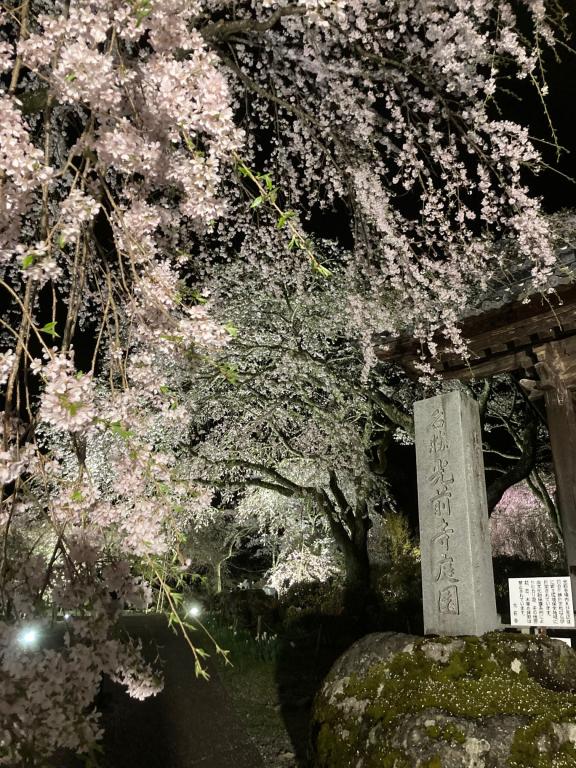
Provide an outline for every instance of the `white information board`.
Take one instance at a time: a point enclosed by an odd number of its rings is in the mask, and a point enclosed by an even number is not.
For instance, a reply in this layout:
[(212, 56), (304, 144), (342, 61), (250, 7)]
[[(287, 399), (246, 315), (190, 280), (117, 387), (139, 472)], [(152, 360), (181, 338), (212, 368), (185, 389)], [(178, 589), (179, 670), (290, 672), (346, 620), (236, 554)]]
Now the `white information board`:
[(548, 627), (575, 626), (570, 576), (562, 577), (514, 578), (509, 579), (509, 591), (511, 624), (519, 626), (541, 626)]

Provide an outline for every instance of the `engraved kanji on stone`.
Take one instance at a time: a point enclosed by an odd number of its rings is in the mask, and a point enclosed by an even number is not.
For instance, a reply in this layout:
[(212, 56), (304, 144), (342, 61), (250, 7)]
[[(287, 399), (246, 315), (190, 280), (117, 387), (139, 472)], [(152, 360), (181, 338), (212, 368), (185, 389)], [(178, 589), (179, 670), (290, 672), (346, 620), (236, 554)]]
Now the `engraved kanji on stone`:
[(454, 585), (450, 585), (441, 589), (438, 594), (438, 610), (440, 614), (449, 614), (458, 615), (459, 613), (458, 588)]
[(433, 465), (432, 472), (428, 477), (429, 480), (436, 489), (438, 494), (447, 492), (448, 486), (454, 483), (454, 477), (452, 473), (448, 473), (449, 463), (447, 459), (439, 458), (435, 458)]
[(460, 580), (456, 576), (456, 571), (454, 565), (454, 558), (445, 554), (444, 554), (436, 564), (436, 570), (435, 581), (438, 582), (442, 580), (446, 580), (452, 582), (457, 582)]
[(447, 451), (449, 447), (446, 434), (442, 431), (434, 431), (430, 439), (430, 445), (429, 449), (431, 454), (436, 454), (442, 452)]
[(439, 408), (435, 408), (431, 415), (431, 424), (434, 429), (440, 429), (444, 428), (445, 424), (445, 415), (443, 409)]
[(414, 410), (422, 564), (424, 634), (481, 635), (499, 626), (495, 603), (485, 485), (478, 406), (473, 398), (460, 391), (455, 390), (416, 402)]
[(448, 492), (444, 494), (435, 496), (431, 500), (431, 504), (433, 512), (435, 516), (451, 516), (450, 500), (451, 494)]
[(440, 526), (440, 531), (432, 539), (433, 544), (438, 544), (442, 550), (448, 551), (449, 545), (450, 536), (454, 534), (454, 529), (449, 526), (446, 520), (442, 518)]

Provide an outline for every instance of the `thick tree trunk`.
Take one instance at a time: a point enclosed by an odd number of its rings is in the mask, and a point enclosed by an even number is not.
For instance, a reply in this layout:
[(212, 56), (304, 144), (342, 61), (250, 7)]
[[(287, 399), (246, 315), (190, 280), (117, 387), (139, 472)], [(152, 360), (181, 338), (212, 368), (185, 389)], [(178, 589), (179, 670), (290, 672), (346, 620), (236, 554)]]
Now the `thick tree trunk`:
[(331, 490), (338, 506), (334, 506), (326, 494), (320, 499), (328, 518), (332, 534), (339, 548), (343, 552), (345, 571), (345, 609), (349, 615), (363, 620), (366, 616), (366, 608), (373, 602), (371, 589), (370, 566), (367, 546), (370, 523), (365, 504), (361, 504), (354, 509), (348, 503), (338, 484), (335, 474), (331, 472)]
[(360, 620), (364, 621), (374, 600), (371, 584), (371, 575), (367, 544), (368, 525), (366, 520), (359, 520), (352, 537), (347, 537), (346, 543), (342, 547), (345, 569), (345, 588), (344, 603), (346, 611), (351, 617), (356, 617)]
[(367, 543), (366, 539), (362, 542), (349, 540), (347, 544), (343, 549), (345, 569), (345, 581), (347, 589), (358, 592), (368, 591), (370, 587), (370, 566), (367, 549)]

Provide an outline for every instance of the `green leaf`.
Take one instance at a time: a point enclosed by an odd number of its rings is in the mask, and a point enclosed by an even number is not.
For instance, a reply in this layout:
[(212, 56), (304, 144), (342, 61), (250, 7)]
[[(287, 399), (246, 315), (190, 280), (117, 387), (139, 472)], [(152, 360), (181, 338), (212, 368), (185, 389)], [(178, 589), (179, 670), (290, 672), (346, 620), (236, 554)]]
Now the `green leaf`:
[(333, 274), (330, 270), (322, 265), (314, 259), (312, 261), (312, 269), (323, 277), (329, 277)]
[(224, 329), (226, 330), (228, 334), (234, 338), (237, 337), (239, 332), (237, 327), (231, 322), (229, 322), (224, 325)]
[(40, 330), (41, 333), (47, 334), (54, 338), (60, 338), (59, 334), (56, 331), (56, 322), (52, 321), (44, 325)]
[(194, 625), (191, 623), (187, 621), (183, 621), (182, 624), (187, 629), (191, 631), (196, 632), (198, 631), (199, 627)]
[(117, 435), (123, 439), (129, 439), (133, 437), (134, 433), (130, 431), (125, 429), (119, 421), (114, 422), (110, 422), (108, 426), (110, 430), (113, 434)]
[(279, 217), (276, 226), (278, 229), (282, 229), (286, 225), (287, 221), (295, 216), (295, 211), (289, 210), (282, 213)]
[(64, 79), (68, 82), (73, 82), (77, 79), (77, 75), (76, 75), (73, 73), (68, 73), (65, 77)]
[(27, 269), (34, 264), (37, 256), (37, 253), (33, 252), (30, 252), (23, 258), (22, 263), (22, 268)]
[(58, 241), (57, 242), (59, 247), (62, 249), (64, 248), (66, 244), (66, 240), (62, 234), (58, 237)]
[[(189, 302), (195, 304), (203, 305), (207, 303), (208, 299), (202, 296), (202, 295), (198, 289), (191, 289), (186, 286), (182, 285), (179, 292), (179, 299), (188, 301)], [(190, 253), (186, 253), (186, 254), (182, 251), (176, 251), (180, 255), (185, 255), (190, 257)]]
[(220, 373), (232, 384), (236, 384), (238, 381), (238, 373), (237, 369), (233, 366), (229, 364), (223, 364), (219, 366)]
[(136, 27), (139, 27), (144, 19), (150, 14), (151, 10), (151, 5), (150, 0), (142, 0), (135, 4), (134, 10), (136, 18)]
[(184, 341), (184, 337), (182, 336), (165, 334), (167, 335), (161, 335), (161, 339), (165, 340), (172, 343), (179, 344), (183, 342)]
[(206, 670), (202, 667), (200, 661), (196, 658), (195, 665), (195, 671), (196, 677), (201, 677), (205, 679), (205, 680), (209, 680), (209, 675)]
[(288, 244), (288, 249), (290, 250), (299, 249), (303, 249), (304, 242), (301, 236), (294, 234)]
[(178, 631), (179, 619), (177, 615), (172, 610), (168, 616), (168, 625), (175, 635), (178, 635)]
[(264, 198), (262, 196), (258, 196), (253, 199), (253, 200), (250, 206), (251, 210), (257, 208), (264, 202)]
[(187, 147), (192, 153), (196, 153), (196, 147), (191, 138), (186, 134), (183, 135), (184, 141)]

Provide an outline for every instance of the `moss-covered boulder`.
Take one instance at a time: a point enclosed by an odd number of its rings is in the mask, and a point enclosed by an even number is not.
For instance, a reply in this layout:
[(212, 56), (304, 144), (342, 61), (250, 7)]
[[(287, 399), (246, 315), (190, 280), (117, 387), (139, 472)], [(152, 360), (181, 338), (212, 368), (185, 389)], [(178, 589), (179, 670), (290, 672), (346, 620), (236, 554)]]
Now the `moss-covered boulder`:
[(425, 638), (395, 633), (370, 634), (352, 646), (334, 665), (314, 703), (311, 746), (314, 768), (576, 768), (576, 653), (560, 641), (511, 633), (491, 633), (483, 637)]

